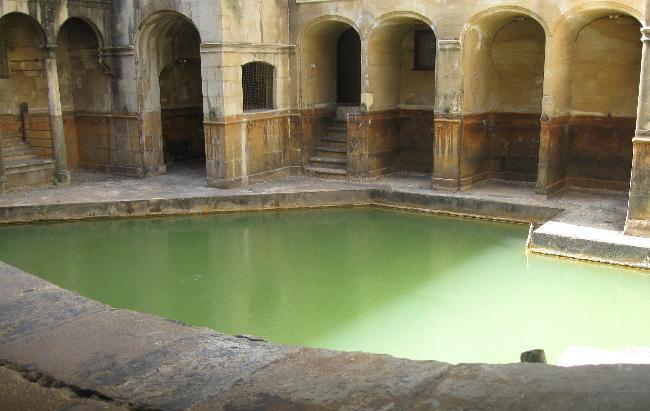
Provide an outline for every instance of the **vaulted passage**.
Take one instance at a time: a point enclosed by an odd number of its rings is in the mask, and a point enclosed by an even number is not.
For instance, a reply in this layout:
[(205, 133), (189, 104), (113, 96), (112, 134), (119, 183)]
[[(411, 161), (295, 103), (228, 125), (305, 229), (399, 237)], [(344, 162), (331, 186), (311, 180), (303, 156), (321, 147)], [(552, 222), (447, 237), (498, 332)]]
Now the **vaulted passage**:
[(173, 43), (170, 59), (160, 73), (160, 96), (162, 131), (166, 165), (176, 161), (199, 159), (205, 159), (205, 142), (203, 130), (202, 90), (199, 34), (191, 24), (178, 18), (178, 22), (167, 33), (167, 40)]
[(105, 117), (110, 113), (111, 103), (110, 77), (107, 68), (100, 63), (100, 41), (93, 28), (84, 20), (77, 18), (71, 18), (64, 23), (59, 32), (56, 52), (62, 110), (63, 112), (68, 160), (69, 168), (97, 168), (112, 162), (107, 135), (111, 132)]
[(361, 89), (361, 47), (359, 35), (356, 30), (346, 23), (338, 21), (326, 21), (318, 23), (307, 32), (302, 40), (301, 49), (301, 64), (302, 80), (300, 93), (303, 107), (308, 108), (334, 110), (338, 104), (359, 106)]
[(332, 177), (345, 176), (348, 170), (348, 154), (347, 127), (348, 113), (358, 113), (361, 99), (361, 44), (359, 35), (356, 30), (347, 23), (340, 21), (325, 21), (317, 23), (305, 33), (301, 43), (301, 83), (300, 98), (303, 111), (302, 122), (308, 165), (306, 169), (309, 174)]
[(593, 20), (580, 29), (575, 39), (572, 58), (571, 114), (567, 145), (564, 149), (566, 174), (570, 184), (585, 187), (627, 190), (629, 186), (632, 158), (632, 139), (634, 135), (640, 71), (641, 45), (639, 34), (640, 24), (635, 18), (615, 14)]
[(476, 181), (486, 178), (531, 182), (536, 182), (538, 169), (545, 56), (545, 31), (538, 22), (526, 16), (504, 12), (483, 17), (467, 33), (465, 55), (465, 109), (467, 113), (464, 119), (463, 135), (474, 148), (471, 165), (470, 179)]
[(31, 17), (20, 13), (10, 13), (0, 18), (0, 141), (4, 165), (10, 185), (15, 188), (45, 185), (51, 184), (53, 176), (53, 151), (52, 129), (49, 114), (47, 70), (45, 60), (47, 56), (45, 36), (38, 22)]
[(153, 149), (149, 161), (159, 164), (164, 161), (165, 165), (181, 162), (205, 159), (205, 143), (203, 121), (203, 104), (200, 51), (200, 35), (192, 23), (185, 17), (173, 12), (161, 12), (149, 18), (140, 33), (139, 50), (144, 59), (140, 68), (146, 81), (141, 83), (145, 108), (144, 125), (145, 133), (158, 140), (151, 143)]
[(369, 152), (369, 165), (371, 173), (379, 170), (430, 173), (433, 167), (433, 126), (436, 80), (435, 64), (436, 60), (436, 36), (428, 24), (411, 15), (390, 17), (380, 22), (372, 31), (369, 37), (368, 48), (369, 108), (369, 112), (362, 117), (363, 125), (359, 128), (368, 130)]

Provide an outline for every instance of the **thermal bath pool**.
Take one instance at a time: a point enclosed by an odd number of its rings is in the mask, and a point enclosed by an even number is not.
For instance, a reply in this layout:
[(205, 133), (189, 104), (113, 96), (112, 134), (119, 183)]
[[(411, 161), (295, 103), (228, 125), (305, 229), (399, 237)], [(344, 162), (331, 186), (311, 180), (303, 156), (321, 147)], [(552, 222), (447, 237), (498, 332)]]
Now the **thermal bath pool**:
[(552, 363), (570, 346), (585, 346), (614, 351), (627, 347), (650, 346), (650, 328), (646, 319), (650, 308), (650, 276), (640, 271), (525, 255), (526, 226), (450, 218), (369, 208), (354, 208), (122, 220), (0, 227), (0, 259), (56, 284), (112, 306), (150, 313), (231, 334), (255, 335), (277, 343), (387, 354), (414, 359), (432, 359), (448, 362), (516, 362), (521, 351), (543, 347)]

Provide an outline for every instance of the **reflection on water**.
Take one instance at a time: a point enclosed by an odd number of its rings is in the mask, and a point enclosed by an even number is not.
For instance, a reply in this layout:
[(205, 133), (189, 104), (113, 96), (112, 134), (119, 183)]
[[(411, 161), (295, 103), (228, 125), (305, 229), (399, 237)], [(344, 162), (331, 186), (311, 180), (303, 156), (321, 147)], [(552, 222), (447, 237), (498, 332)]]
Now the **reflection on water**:
[(0, 259), (62, 286), (111, 305), (151, 313), (228, 333), (260, 335), (274, 342), (338, 349), (386, 353), (401, 357), (458, 362), (516, 362), (521, 351), (543, 347), (552, 362), (568, 347), (577, 345), (614, 350), (632, 346), (650, 346), (650, 329), (645, 318), (650, 309), (650, 278), (630, 270), (525, 255), (524, 245), (528, 227), (372, 209), (322, 210), (240, 214), (5, 227), (0, 229)]

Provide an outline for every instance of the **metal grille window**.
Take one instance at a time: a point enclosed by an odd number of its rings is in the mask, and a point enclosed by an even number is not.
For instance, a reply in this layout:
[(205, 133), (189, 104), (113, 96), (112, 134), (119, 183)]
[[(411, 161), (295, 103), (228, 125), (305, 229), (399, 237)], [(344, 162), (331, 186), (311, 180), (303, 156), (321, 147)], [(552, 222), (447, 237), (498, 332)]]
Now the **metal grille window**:
[(90, 26), (84, 20), (77, 18), (70, 18), (62, 27), (59, 36), (59, 44), (66, 49), (98, 49), (99, 46), (96, 34)]
[(414, 70), (435, 70), (436, 48), (436, 39), (433, 30), (416, 30), (414, 34)]
[(261, 62), (252, 62), (242, 66), (243, 111), (256, 110), (273, 109), (273, 87), (274, 67), (269, 64)]

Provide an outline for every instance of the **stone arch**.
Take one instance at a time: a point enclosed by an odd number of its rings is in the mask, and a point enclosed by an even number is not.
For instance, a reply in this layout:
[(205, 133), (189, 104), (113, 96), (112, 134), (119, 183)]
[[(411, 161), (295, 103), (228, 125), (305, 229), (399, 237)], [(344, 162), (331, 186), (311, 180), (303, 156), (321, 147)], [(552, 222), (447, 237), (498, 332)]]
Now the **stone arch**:
[(367, 95), (366, 108), (370, 110), (384, 110), (397, 108), (401, 106), (410, 106), (416, 108), (434, 107), (435, 93), (435, 69), (422, 71), (415, 69), (413, 61), (415, 52), (414, 48), (415, 38), (420, 31), (429, 31), (433, 33), (432, 47), (435, 54), (437, 47), (437, 42), (434, 29), (430, 20), (418, 13), (406, 12), (391, 12), (378, 17), (363, 34), (367, 45)]
[[(353, 30), (358, 34), (359, 30), (354, 22), (344, 17), (328, 15), (317, 18), (307, 24), (298, 37), (300, 84), (300, 104), (303, 109), (314, 109), (333, 110), (337, 103), (338, 65), (338, 50), (337, 43), (341, 36), (349, 30)], [(360, 73), (359, 71), (358, 86), (360, 91)], [(359, 65), (361, 57), (359, 51)]]
[(530, 182), (536, 182), (538, 172), (545, 57), (547, 31), (542, 20), (529, 10), (518, 7), (499, 7), (486, 10), (473, 17), (463, 35), (463, 73), (464, 107), (467, 114), (464, 128), (466, 137), (478, 148), (480, 172), (476, 177)]
[(109, 133), (103, 117), (111, 111), (111, 78), (106, 66), (101, 62), (101, 52), (104, 40), (94, 24), (84, 17), (70, 17), (60, 26), (57, 36), (56, 56), (59, 87), (66, 140), (68, 162), (69, 168), (97, 168), (110, 163), (109, 152), (105, 137)]
[(626, 191), (629, 187), (632, 158), (632, 143), (636, 122), (642, 46), (640, 39), (641, 17), (635, 10), (613, 2), (596, 2), (571, 9), (554, 28), (554, 43), (552, 49), (554, 64), (564, 68), (548, 83), (549, 95), (553, 97), (550, 113), (561, 118), (566, 131), (561, 148), (562, 158), (557, 175), (563, 176), (565, 184), (594, 189), (608, 189)]
[(21, 137), (35, 147), (34, 151), (41, 157), (52, 157), (53, 147), (49, 114), (49, 104), (45, 46), (48, 44), (46, 34), (41, 25), (31, 16), (17, 11), (3, 15), (0, 19), (0, 68), (0, 88), (3, 97), (0, 102), (0, 114), (7, 115), (2, 125), (2, 133), (4, 137)]
[[(400, 171), (406, 172), (431, 173), (433, 168), (433, 135), (436, 82), (437, 41), (435, 28), (430, 20), (421, 14), (405, 11), (396, 11), (379, 16), (363, 33), (367, 48), (364, 58), (364, 85), (361, 109), (365, 112), (361, 119), (365, 128), (369, 129), (367, 136), (375, 135), (369, 157), (377, 157), (370, 160), (381, 172)], [(379, 172), (371, 169), (370, 174)]]
[(205, 141), (203, 127), (203, 106), (200, 47), (201, 41), (200, 33), (196, 25), (186, 16), (178, 12), (165, 10), (157, 12), (144, 19), (139, 28), (136, 38), (136, 57), (138, 92), (144, 142), (144, 167), (157, 167), (180, 160), (205, 159)]

